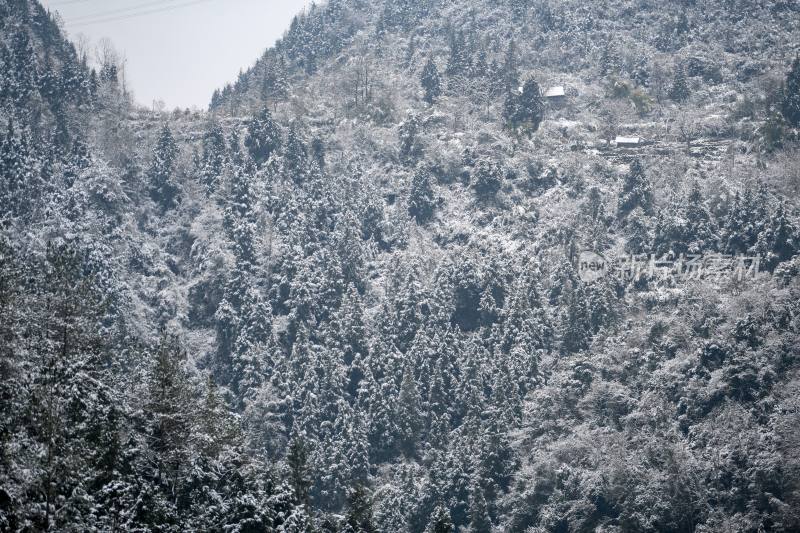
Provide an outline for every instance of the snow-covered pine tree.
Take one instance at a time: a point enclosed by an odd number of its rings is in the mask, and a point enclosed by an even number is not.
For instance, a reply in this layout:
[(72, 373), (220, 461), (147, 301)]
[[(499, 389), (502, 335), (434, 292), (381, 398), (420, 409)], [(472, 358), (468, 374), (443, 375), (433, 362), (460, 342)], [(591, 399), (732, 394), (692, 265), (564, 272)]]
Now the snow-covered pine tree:
[(433, 215), (436, 203), (429, 172), (422, 168), (418, 168), (413, 175), (409, 192), (408, 205), (408, 212), (416, 220), (418, 224), (423, 224), (431, 219)]
[(618, 200), (617, 215), (620, 219), (624, 219), (633, 209), (639, 207), (643, 210), (645, 214), (651, 214), (654, 207), (654, 202), (652, 188), (650, 183), (645, 173), (645, 169), (639, 159), (635, 159), (630, 163), (629, 170), (624, 177)]
[(169, 125), (164, 124), (153, 149), (151, 162), (148, 171), (150, 196), (163, 210), (173, 209), (178, 203), (179, 186), (175, 176), (178, 152), (178, 148), (174, 139)]
[(783, 96), (783, 100), (781, 103), (781, 111), (786, 120), (795, 127), (800, 127), (800, 56), (794, 59), (790, 70), (787, 75)]
[(268, 108), (264, 107), (261, 111), (250, 119), (247, 123), (247, 132), (244, 138), (244, 144), (253, 160), (259, 165), (264, 164), (270, 157), (274, 153), (279, 149), (282, 143), (280, 131), (271, 114)]
[(421, 85), (424, 91), (424, 101), (432, 105), (441, 94), (441, 83), (439, 73), (435, 63), (432, 57), (429, 57), (421, 73), (420, 80)]

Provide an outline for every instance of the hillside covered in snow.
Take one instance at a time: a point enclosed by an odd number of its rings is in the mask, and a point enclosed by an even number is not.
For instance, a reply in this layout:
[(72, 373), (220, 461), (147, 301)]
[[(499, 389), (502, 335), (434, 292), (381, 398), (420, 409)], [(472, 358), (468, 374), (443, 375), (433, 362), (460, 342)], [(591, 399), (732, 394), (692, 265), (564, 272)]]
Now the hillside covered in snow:
[(120, 77), (121, 61), (108, 47), (89, 57), (36, 0), (0, 1), (0, 531), (451, 532), (797, 531), (800, 527), (800, 51), (800, 6), (780, 0), (597, 0), (331, 0), (299, 14), (277, 44), (213, 96), (208, 111), (153, 111), (135, 104)]

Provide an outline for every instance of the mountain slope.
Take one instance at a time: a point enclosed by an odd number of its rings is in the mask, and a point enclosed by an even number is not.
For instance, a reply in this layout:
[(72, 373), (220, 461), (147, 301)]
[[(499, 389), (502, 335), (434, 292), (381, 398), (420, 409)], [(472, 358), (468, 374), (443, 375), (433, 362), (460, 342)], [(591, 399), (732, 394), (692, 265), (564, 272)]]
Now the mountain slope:
[[(210, 113), (155, 113), (133, 106), (116, 80), (113, 58), (94, 76), (82, 65), (90, 89), (85, 102), (63, 87), (47, 98), (39, 81), (30, 100), (2, 100), (13, 125), (3, 139), (0, 253), (0, 414), (0, 530), (397, 531), (794, 531), (800, 526), (798, 507), (798, 233), (795, 102), (799, 101), (798, 10), (794, 2), (657, 2), (439, 1), (367, 2), (336, 0), (298, 16), (283, 39), (235, 82), (213, 96)], [(31, 43), (13, 56), (20, 65), (45, 56), (44, 12), (36, 1), (0, 3), (2, 43), (27, 34)], [(53, 28), (52, 70), (57, 71), (75, 55)], [(56, 109), (70, 109), (65, 140), (44, 133)], [(586, 272), (587, 251), (616, 266), (602, 277)], [(735, 271), (734, 255), (760, 258), (759, 275)], [(703, 275), (679, 266), (696, 255), (705, 258)], [(564, 97), (544, 98), (543, 91), (563, 86)], [(622, 267), (637, 258), (638, 277)]]

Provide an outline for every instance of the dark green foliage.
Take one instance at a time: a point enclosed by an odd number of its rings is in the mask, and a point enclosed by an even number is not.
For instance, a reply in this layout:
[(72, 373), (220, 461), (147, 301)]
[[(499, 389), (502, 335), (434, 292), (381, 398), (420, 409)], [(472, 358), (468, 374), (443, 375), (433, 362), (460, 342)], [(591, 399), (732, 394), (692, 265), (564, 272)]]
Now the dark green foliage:
[(464, 32), (460, 30), (451, 34), (449, 43), (450, 49), (450, 53), (447, 64), (446, 74), (452, 78), (458, 76), (462, 76), (467, 74), (471, 61), (470, 56), (470, 52), (467, 46)]
[(398, 437), (401, 451), (408, 457), (414, 456), (422, 425), (420, 417), (422, 403), (415, 378), (411, 369), (410, 365), (406, 365), (402, 375), (397, 402), (395, 417), (399, 432)]
[(678, 67), (675, 72), (673, 81), (669, 91), (669, 97), (676, 102), (683, 102), (689, 97), (690, 93), (684, 68)]
[(411, 216), (415, 218), (418, 223), (422, 224), (430, 220), (433, 215), (436, 202), (433, 190), (430, 181), (430, 174), (425, 170), (420, 168), (413, 175), (408, 198), (408, 211)]
[(541, 92), (538, 84), (534, 79), (530, 78), (523, 84), (521, 92), (513, 89), (507, 93), (503, 111), (503, 118), (507, 127), (512, 130), (530, 134), (537, 130), (544, 116), (544, 105), (541, 96)]
[(431, 517), (428, 527), (426, 528), (426, 532), (433, 533), (453, 533), (454, 529), (449, 510), (445, 507), (439, 504), (435, 509)]
[(205, 136), (203, 140), (202, 154), (198, 170), (200, 175), (200, 180), (205, 186), (208, 193), (211, 194), (217, 190), (224, 171), (227, 158), (227, 145), (223, 130), (218, 124), (212, 124)]
[(432, 104), (441, 94), (441, 83), (437, 67), (432, 58), (429, 58), (422, 71), (420, 79), (420, 82), (425, 92), (424, 99), (427, 103)]
[(492, 526), (483, 490), (479, 482), (474, 482), (471, 489), (469, 506), (470, 508), (469, 517), (470, 515), (469, 530), (470, 533), (490, 533)]
[(519, 86), (519, 81), (520, 77), (516, 46), (516, 45), (513, 39), (509, 42), (508, 48), (506, 50), (501, 70), (501, 84), (503, 89), (507, 94), (517, 90)]
[(653, 251), (662, 255), (671, 251), (674, 255), (687, 254), (697, 254), (716, 249), (717, 244), (716, 229), (711, 216), (705, 207), (699, 184), (695, 182), (686, 197), (671, 202), (669, 206), (661, 211), (657, 218), (653, 243)]
[(630, 212), (638, 207), (642, 209), (645, 214), (652, 214), (654, 203), (652, 189), (649, 181), (645, 173), (645, 169), (639, 159), (634, 159), (630, 165), (629, 171), (625, 174), (618, 201), (617, 214), (619, 218), (625, 218)]
[(0, 218), (24, 216), (28, 214), (41, 190), (40, 177), (38, 171), (39, 163), (30, 140), (29, 132), (23, 131), (18, 134), (10, 119), (5, 134), (0, 141)]
[(264, 163), (281, 147), (281, 135), (279, 129), (272, 116), (268, 108), (264, 107), (261, 111), (247, 122), (247, 132), (244, 138), (244, 144), (253, 160), (259, 165)]
[(418, 161), (422, 153), (422, 148), (418, 137), (420, 128), (418, 116), (410, 112), (406, 119), (399, 126), (398, 134), (400, 143), (400, 160), (411, 166)]
[(303, 181), (308, 159), (307, 149), (305, 144), (299, 135), (296, 124), (292, 124), (289, 129), (284, 152), (284, 156), (286, 168), (290, 172), (292, 179), (299, 183)]
[(295, 436), (291, 441), (286, 452), (286, 456), (290, 485), (292, 489), (295, 502), (307, 506), (309, 501), (309, 492), (311, 488), (311, 483), (308, 461), (308, 452), (304, 438), (300, 436)]
[(150, 182), (149, 189), (151, 198), (165, 210), (173, 208), (177, 205), (179, 189), (175, 174), (178, 153), (178, 149), (169, 126), (165, 124), (162, 128), (153, 151), (152, 159), (148, 172)]
[(357, 485), (348, 496), (346, 524), (347, 530), (356, 533), (375, 533), (378, 531), (373, 523), (372, 511), (370, 499), (370, 496), (363, 486)]
[(501, 166), (497, 163), (485, 160), (481, 160), (476, 164), (471, 185), (480, 199), (488, 199), (493, 197), (498, 193), (502, 186), (503, 180), (503, 174)]
[(795, 127), (800, 126), (800, 57), (796, 57), (792, 64), (791, 70), (787, 75), (781, 107), (781, 111), (788, 123)]

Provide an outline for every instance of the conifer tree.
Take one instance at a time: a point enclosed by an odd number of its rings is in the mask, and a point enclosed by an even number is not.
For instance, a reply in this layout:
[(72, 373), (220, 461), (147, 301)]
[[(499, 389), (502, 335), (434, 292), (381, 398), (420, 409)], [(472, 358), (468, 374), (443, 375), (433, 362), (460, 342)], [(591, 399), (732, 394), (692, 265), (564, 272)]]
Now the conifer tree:
[(166, 123), (162, 128), (153, 151), (153, 155), (148, 173), (150, 181), (150, 197), (165, 210), (173, 208), (177, 205), (179, 188), (175, 176), (178, 149), (169, 127)]
[(669, 97), (676, 102), (684, 102), (689, 96), (690, 92), (686, 77), (685, 69), (679, 65), (676, 70), (672, 85), (669, 91)]
[(537, 130), (544, 117), (544, 106), (539, 85), (534, 79), (530, 78), (523, 85), (520, 93), (514, 90), (509, 91), (504, 104), (503, 117), (508, 128), (516, 131), (520, 131), (529, 135)]
[(488, 511), (487, 504), (484, 493), (479, 481), (474, 480), (470, 491), (469, 512), (469, 533), (490, 533), (492, 525)]
[(428, 104), (432, 104), (441, 94), (441, 83), (437, 67), (432, 57), (430, 57), (424, 67), (421, 74), (420, 81), (425, 92), (424, 99)]
[(446, 74), (451, 78), (466, 75), (470, 64), (471, 63), (464, 33), (462, 30), (451, 33), (450, 40), (450, 52), (447, 63)]
[(297, 434), (292, 437), (286, 455), (286, 461), (288, 469), (290, 483), (296, 504), (302, 506), (308, 509), (309, 505), (309, 495), (312, 482), (310, 476), (308, 450), (305, 438)]
[(414, 217), (418, 224), (423, 224), (431, 219), (433, 215), (435, 206), (435, 196), (430, 181), (430, 174), (425, 170), (419, 167), (413, 176), (409, 193), (408, 206), (408, 211), (411, 216)]
[(400, 142), (400, 159), (405, 163), (412, 166), (419, 158), (422, 152), (422, 147), (418, 138), (419, 128), (419, 119), (415, 113), (409, 112), (405, 120), (399, 125), (398, 134)]
[(149, 474), (160, 483), (169, 505), (177, 506), (189, 467), (191, 450), (188, 446), (193, 424), (191, 403), (192, 399), (192, 392), (184, 365), (187, 357), (176, 336), (165, 332), (155, 354), (147, 385), (147, 395), (144, 405), (147, 423), (145, 430), (148, 452), (154, 456)]
[(454, 533), (454, 528), (449, 510), (443, 505), (439, 504), (435, 509), (431, 516), (429, 523), (425, 531), (427, 533)]
[(270, 157), (275, 152), (281, 147), (281, 137), (279, 129), (272, 116), (268, 108), (264, 107), (261, 111), (247, 122), (247, 132), (244, 138), (244, 144), (254, 161), (259, 165), (265, 163)]
[(650, 183), (644, 171), (642, 164), (638, 159), (634, 159), (630, 165), (629, 172), (625, 175), (618, 202), (618, 218), (625, 218), (634, 208), (641, 207), (645, 214), (650, 214), (654, 206), (653, 194)]
[(509, 43), (509, 44), (505, 54), (501, 72), (502, 84), (503, 89), (507, 94), (518, 90), (520, 77), (517, 57), (516, 44), (513, 38)]
[(345, 531), (355, 533), (376, 533), (378, 531), (373, 522), (372, 506), (370, 501), (370, 497), (365, 487), (360, 484), (356, 484), (349, 492), (348, 496), (346, 522), (346, 527)]
[(759, 236), (756, 248), (760, 255), (766, 259), (766, 267), (772, 270), (780, 263), (793, 257), (800, 249), (798, 245), (798, 232), (787, 215), (784, 203), (780, 202), (771, 217), (768, 226)]
[(641, 207), (637, 207), (629, 213), (626, 222), (625, 232), (627, 239), (625, 245), (625, 251), (631, 254), (641, 254), (649, 251), (653, 238), (651, 234), (651, 228), (652, 224), (649, 217), (645, 214)]
[(411, 366), (406, 363), (397, 401), (397, 409), (394, 417), (399, 426), (399, 441), (402, 452), (409, 457), (414, 457), (416, 446), (422, 426), (420, 415), (422, 408), (422, 402), (413, 373)]
[(690, 253), (696, 253), (715, 248), (717, 239), (716, 233), (712, 218), (709, 212), (705, 206), (705, 202), (698, 182), (694, 181), (692, 185), (686, 200), (686, 209), (687, 231), (690, 240), (687, 249)]
[(284, 150), (284, 157), (286, 168), (291, 174), (291, 179), (298, 183), (302, 183), (305, 178), (306, 165), (308, 158), (307, 150), (303, 141), (300, 137), (296, 123), (292, 123), (287, 134), (287, 138)]
[(479, 199), (487, 200), (494, 197), (501, 190), (503, 177), (500, 164), (482, 159), (476, 164), (473, 181), (471, 185)]
[(586, 294), (581, 282), (577, 282), (566, 292), (566, 309), (562, 321), (562, 350), (566, 353), (573, 353), (587, 349), (591, 340), (592, 330), (590, 311)]
[(215, 192), (218, 187), (225, 168), (227, 147), (226, 140), (222, 128), (217, 124), (212, 124), (209, 130), (204, 137), (199, 171), (200, 175), (200, 180), (205, 186), (208, 194)]
[(800, 56), (794, 59), (790, 72), (787, 75), (786, 84), (784, 89), (783, 100), (781, 104), (781, 111), (788, 123), (795, 127), (800, 127)]
[(256, 209), (256, 201), (252, 183), (255, 172), (251, 162), (248, 168), (233, 164), (228, 175), (229, 182), (227, 204), (224, 215), (224, 225), (233, 244), (237, 260), (241, 262), (242, 266), (247, 267), (256, 263), (255, 239), (257, 214)]

